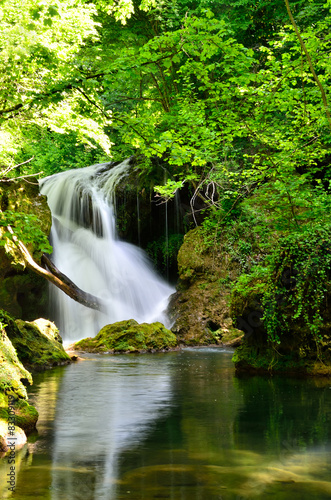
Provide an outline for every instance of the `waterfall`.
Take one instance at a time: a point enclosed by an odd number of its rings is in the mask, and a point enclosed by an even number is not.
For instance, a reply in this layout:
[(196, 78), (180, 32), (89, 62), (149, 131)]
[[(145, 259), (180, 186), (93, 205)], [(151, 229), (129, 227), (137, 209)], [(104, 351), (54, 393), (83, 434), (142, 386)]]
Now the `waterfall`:
[(47, 196), (53, 219), (51, 234), (51, 243), (53, 247), (52, 259), (58, 269), (72, 280), (79, 288), (100, 298), (105, 305), (105, 309), (102, 313), (85, 307), (71, 299), (55, 286), (51, 285), (50, 294), (51, 306), (56, 323), (65, 341), (76, 341), (82, 338), (94, 336), (106, 324), (133, 318), (139, 322), (147, 322), (160, 321), (167, 324), (167, 318), (165, 312), (169, 295), (175, 291), (154, 271), (146, 253), (136, 246), (120, 240), (117, 236), (115, 214), (115, 189), (118, 182), (126, 176), (130, 167), (128, 159), (116, 166), (105, 163), (59, 173), (42, 179), (40, 183), (41, 193)]

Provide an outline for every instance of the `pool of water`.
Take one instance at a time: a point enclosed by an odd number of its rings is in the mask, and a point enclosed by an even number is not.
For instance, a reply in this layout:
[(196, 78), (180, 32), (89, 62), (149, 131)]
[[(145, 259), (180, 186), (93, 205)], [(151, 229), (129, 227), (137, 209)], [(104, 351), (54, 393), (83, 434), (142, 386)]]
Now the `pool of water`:
[(16, 456), (16, 491), (10, 494), (4, 483), (8, 467), (5, 459), (0, 462), (0, 483), (3, 498), (46, 500), (119, 500), (125, 499), (222, 500), (270, 499), (277, 500), (322, 500), (331, 498), (331, 379), (300, 379), (276, 377), (236, 377), (231, 360), (232, 352), (216, 348), (199, 348), (167, 353), (139, 355), (88, 355), (84, 361), (35, 375), (29, 397), (40, 413), (38, 432), (29, 437), (29, 442)]

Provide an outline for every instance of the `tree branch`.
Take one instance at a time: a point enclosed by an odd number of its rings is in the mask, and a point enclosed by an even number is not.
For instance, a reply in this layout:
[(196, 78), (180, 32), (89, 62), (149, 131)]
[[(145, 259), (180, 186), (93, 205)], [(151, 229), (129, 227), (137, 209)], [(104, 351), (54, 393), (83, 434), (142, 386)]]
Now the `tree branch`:
[(100, 311), (104, 311), (105, 306), (100, 299), (78, 288), (69, 278), (59, 271), (53, 263), (44, 255), (43, 258), (50, 270), (48, 271), (37, 264), (24, 244), (15, 235), (11, 226), (7, 226), (7, 230), (12, 234), (12, 239), (15, 244), (27, 267), (39, 275), (43, 277), (60, 289), (72, 299), (89, 308)]
[(314, 79), (320, 90), (324, 107), (328, 122), (330, 130), (331, 130), (331, 117), (327, 100), (325, 92), (323, 87), (319, 79), (318, 75), (317, 75), (313, 66), (311, 58), (306, 46), (300, 34), (289, 5), (289, 0), (285, 0), (285, 5), (293, 27), (300, 43), (300, 45), (306, 56), (308, 63), (310, 69)]

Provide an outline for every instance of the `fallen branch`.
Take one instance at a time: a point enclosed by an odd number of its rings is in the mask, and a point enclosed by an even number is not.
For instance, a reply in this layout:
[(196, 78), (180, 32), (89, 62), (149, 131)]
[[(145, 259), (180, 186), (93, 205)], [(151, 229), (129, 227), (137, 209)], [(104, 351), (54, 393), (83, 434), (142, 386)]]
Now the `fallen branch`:
[(83, 291), (74, 284), (69, 278), (59, 271), (53, 263), (44, 254), (43, 259), (50, 271), (47, 270), (40, 266), (35, 261), (26, 247), (15, 235), (11, 226), (7, 226), (7, 230), (12, 234), (12, 240), (15, 244), (27, 267), (32, 270), (37, 274), (43, 277), (60, 289), (71, 298), (77, 302), (89, 308), (100, 311), (105, 311), (105, 304), (98, 298), (93, 295)]

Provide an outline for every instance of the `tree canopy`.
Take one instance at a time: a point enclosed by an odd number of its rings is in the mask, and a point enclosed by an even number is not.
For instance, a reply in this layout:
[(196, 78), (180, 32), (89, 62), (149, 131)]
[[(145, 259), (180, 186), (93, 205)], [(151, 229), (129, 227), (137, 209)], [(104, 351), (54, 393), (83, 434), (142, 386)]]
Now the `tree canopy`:
[(134, 155), (143, 172), (152, 176), (155, 160), (162, 162), (167, 171), (168, 182), (154, 189), (166, 200), (184, 185), (189, 186), (193, 200), (197, 195), (204, 200), (206, 211), (205, 224), (209, 231), (217, 231), (222, 223), (237, 219), (240, 213), (255, 220), (256, 232), (268, 242), (269, 235), (308, 232), (318, 224), (330, 227), (330, 157), (331, 129), (330, 106), (331, 71), (330, 56), (331, 1), (276, 0), (216, 2), (209, 0), (122, 0), (118, 2), (71, 0), (26, 0), (24, 7), (15, 0), (3, 0), (0, 7), (0, 80), (0, 162), (3, 175), (42, 173), (46, 175), (66, 169)]

